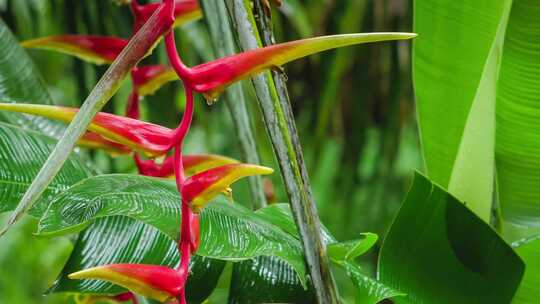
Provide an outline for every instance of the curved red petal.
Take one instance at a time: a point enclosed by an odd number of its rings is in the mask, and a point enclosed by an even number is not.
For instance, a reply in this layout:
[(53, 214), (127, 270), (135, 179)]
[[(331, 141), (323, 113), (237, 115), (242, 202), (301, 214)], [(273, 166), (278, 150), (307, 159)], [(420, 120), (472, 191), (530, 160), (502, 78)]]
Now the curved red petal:
[(256, 165), (238, 163), (225, 165), (204, 171), (188, 178), (184, 183), (181, 190), (182, 196), (191, 206), (195, 212), (199, 212), (209, 201), (220, 193), (226, 190), (234, 182), (241, 178), (254, 175), (263, 175), (273, 173), (273, 169)]
[(69, 275), (69, 279), (98, 279), (105, 280), (124, 287), (133, 292), (156, 299), (160, 301), (164, 301), (175, 298), (179, 295), (185, 284), (185, 278), (184, 274), (169, 267), (158, 265), (134, 264), (109, 264), (111, 265), (100, 266), (76, 272)]
[[(201, 11), (197, 0), (175, 0), (175, 8), (174, 13), (176, 26), (193, 20), (197, 19), (203, 15)], [(144, 5), (132, 5), (132, 11), (135, 17), (135, 29), (138, 30), (150, 17), (160, 4), (159, 1), (155, 3), (151, 3)]]
[(39, 48), (53, 50), (75, 56), (85, 60), (100, 64), (105, 63), (112, 63), (127, 44), (129, 40), (111, 36), (85, 35), (61, 35), (45, 37), (22, 42), (21, 45), (27, 48)]
[(366, 33), (364, 34), (349, 34), (317, 37), (288, 42), (252, 50), (222, 58), (203, 64), (193, 67), (188, 73), (188, 80), (195, 91), (202, 93), (209, 99), (214, 99), (227, 86), (236, 81), (270, 68), (278, 67), (286, 63), (315, 53), (346, 46), (364, 43), (380, 41), (406, 39), (414, 38), (415, 34), (407, 33)]

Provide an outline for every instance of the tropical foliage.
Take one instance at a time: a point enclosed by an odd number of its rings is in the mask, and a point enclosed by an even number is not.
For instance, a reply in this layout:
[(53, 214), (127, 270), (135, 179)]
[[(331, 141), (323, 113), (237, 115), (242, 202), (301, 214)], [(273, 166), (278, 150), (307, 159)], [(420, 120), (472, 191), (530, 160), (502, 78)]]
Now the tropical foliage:
[[(540, 297), (539, 187), (540, 123), (540, 4), (533, 0), (475, 1), (430, 0), (399, 4), (389, 1), (316, 1), (208, 0), (120, 1), (100, 0), (92, 3), (59, 0), (44, 4), (33, 1), (0, 1), (0, 212), (5, 213), (0, 239), (0, 300), (12, 303), (90, 303), (113, 302), (152, 303), (380, 303), (536, 303)], [(332, 31), (335, 35), (314, 35)]]

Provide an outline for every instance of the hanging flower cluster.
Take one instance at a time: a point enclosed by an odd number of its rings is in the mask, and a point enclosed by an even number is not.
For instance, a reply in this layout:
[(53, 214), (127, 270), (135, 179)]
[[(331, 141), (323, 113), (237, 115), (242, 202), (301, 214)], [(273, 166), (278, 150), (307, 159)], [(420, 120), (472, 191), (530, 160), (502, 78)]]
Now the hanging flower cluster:
[[(210, 201), (221, 193), (228, 192), (231, 184), (237, 180), (247, 176), (273, 173), (272, 169), (256, 165), (243, 164), (226, 157), (214, 155), (183, 155), (182, 146), (191, 126), (194, 109), (194, 93), (202, 94), (210, 103), (214, 102), (222, 91), (231, 84), (267, 69), (275, 68), (295, 59), (326, 50), (359, 43), (412, 38), (413, 34), (401, 33), (386, 33), (352, 34), (318, 37), (279, 44), (226, 57), (190, 68), (183, 63), (176, 49), (174, 34), (174, 27), (201, 17), (201, 11), (196, 0), (165, 0), (161, 3), (141, 5), (135, 0), (131, 0), (131, 9), (134, 19), (133, 33), (140, 29), (157, 9), (164, 12), (160, 17), (174, 19), (172, 28), (166, 32), (164, 40), (170, 65), (137, 66), (131, 72), (132, 90), (128, 98), (125, 117), (104, 113), (98, 113), (78, 143), (82, 146), (107, 150), (114, 154), (132, 154), (140, 174), (158, 177), (174, 177), (181, 197), (181, 233), (178, 248), (181, 258), (178, 269), (157, 265), (129, 264), (105, 265), (73, 273), (69, 277), (73, 279), (99, 279), (109, 281), (126, 288), (131, 291), (111, 298), (118, 301), (136, 301), (133, 292), (159, 301), (185, 303), (185, 285), (188, 277), (190, 256), (195, 253), (200, 242), (199, 215)], [(96, 64), (111, 64), (129, 41), (115, 37), (79, 35), (60, 35), (22, 42), (23, 47), (48, 49), (66, 53)], [(175, 130), (139, 120), (139, 103), (143, 97), (152, 94), (164, 84), (180, 79), (184, 86), (186, 105), (180, 124)], [(42, 116), (68, 123), (73, 119), (79, 109), (55, 106), (28, 104), (8, 104), (2, 103), (0, 109)], [(164, 159), (161, 163), (156, 158)]]

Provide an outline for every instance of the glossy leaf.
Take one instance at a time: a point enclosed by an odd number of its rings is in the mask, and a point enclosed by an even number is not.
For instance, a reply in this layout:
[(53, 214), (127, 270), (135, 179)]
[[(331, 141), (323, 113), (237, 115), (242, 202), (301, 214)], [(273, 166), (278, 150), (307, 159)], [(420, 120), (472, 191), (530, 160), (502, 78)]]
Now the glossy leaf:
[[(352, 280), (357, 289), (355, 303), (362, 304), (376, 304), (387, 299), (392, 299), (396, 302), (394, 298), (407, 296), (405, 294), (397, 291), (370, 277), (363, 272), (360, 267), (359, 267), (353, 263), (342, 263), (341, 266), (345, 268), (347, 274)], [(363, 292), (367, 290), (368, 292)]]
[(316, 303), (315, 296), (312, 289), (304, 290), (294, 270), (285, 262), (275, 257), (263, 256), (234, 264), (229, 293), (229, 304), (252, 303)]
[(174, 299), (179, 296), (183, 286), (183, 275), (172, 268), (160, 265), (142, 264), (110, 264), (81, 270), (67, 275), (71, 279), (97, 279), (111, 282), (126, 288), (135, 293), (163, 302)]
[(25, 48), (31, 48), (51, 50), (70, 55), (89, 62), (97, 64), (111, 64), (127, 44), (128, 40), (116, 37), (110, 36), (84, 35), (58, 35), (56, 36), (51, 36), (29, 40), (21, 42), (21, 46)]
[(491, 227), (474, 214), (458, 200), (420, 174), (416, 174), (412, 187), (385, 239), (380, 253), (378, 274), (381, 282), (407, 296), (393, 299), (398, 303), (509, 303), (517, 290), (524, 271), (524, 264), (518, 256)]
[[(58, 280), (49, 292), (66, 292), (70, 293), (77, 292), (98, 295), (114, 295), (122, 293), (125, 289), (107, 282), (99, 280), (72, 280), (67, 278), (68, 274), (81, 270), (101, 265), (120, 263), (134, 263), (164, 265), (170, 267), (176, 267), (180, 261), (176, 242), (150, 226), (130, 218), (121, 216), (114, 216), (97, 220), (81, 233), (69, 258)], [(191, 272), (187, 284), (187, 298), (190, 303), (200, 303), (206, 299), (213, 290), (226, 262), (195, 256), (190, 261)]]
[[(56, 141), (46, 136), (30, 130), (24, 130), (18, 127), (10, 125), (4, 123), (0, 123), (0, 212), (4, 212), (13, 210), (28, 187), (37, 172), (54, 147)], [(30, 211), (30, 215), (40, 216), (45, 210), (52, 199), (57, 195), (79, 181), (92, 175), (92, 171), (86, 166), (85, 162), (76, 155), (72, 155), (61, 169), (58, 175), (47, 188), (42, 196)]]
[[(497, 89), (496, 122), (496, 143), (495, 147), (498, 194), (503, 219), (508, 223), (533, 228), (538, 233), (540, 229), (540, 75), (540, 2), (532, 0), (517, 0), (513, 3), (506, 33)], [(525, 236), (531, 236), (528, 231)]]
[(352, 260), (364, 254), (375, 245), (378, 239), (378, 235), (371, 233), (362, 233), (363, 239), (335, 243), (327, 245), (327, 252), (330, 258), (335, 261), (341, 261)]
[[(151, 156), (163, 154), (169, 149), (171, 139), (173, 132), (172, 130), (161, 126), (103, 112), (99, 112), (89, 125), (88, 130), (98, 134), (108, 139), (129, 147), (134, 150), (143, 152)], [(68, 123), (73, 120), (79, 109), (65, 107), (29, 104), (22, 104), (0, 103), (0, 111), (7, 111), (25, 113), (44, 117)]]
[[(270, 298), (281, 299), (280, 292), (290, 293), (294, 298), (299, 299), (300, 295), (304, 294), (307, 298), (309, 293), (303, 293), (296, 287), (290, 286), (294, 283), (288, 280), (282, 281), (269, 278), (282, 277), (278, 272), (283, 272), (287, 273), (289, 266), (284, 267), (277, 261), (266, 261), (260, 265), (265, 271), (253, 269), (251, 274), (246, 265), (253, 265), (261, 261), (255, 261), (251, 263), (243, 262), (234, 266), (242, 269), (237, 271), (238, 275), (233, 277), (233, 280), (238, 280), (244, 286), (257, 286), (257, 290), (268, 290), (260, 294), (261, 300), (265, 301)], [(356, 289), (356, 303), (376, 304), (382, 300), (404, 295), (364, 273), (353, 261), (331, 257), (333, 262), (338, 266), (344, 268), (350, 278), (354, 284)], [(273, 223), (297, 238), (299, 238), (296, 225), (293, 220), (289, 204), (273, 204), (268, 207), (261, 209), (256, 212), (259, 216)], [(322, 227), (323, 237), (328, 249), (335, 245), (343, 244), (337, 241), (324, 226)], [(367, 248), (369, 244), (374, 241), (375, 235), (371, 233), (366, 233), (369, 240), (362, 247)], [(251, 280), (251, 283), (245, 281), (239, 276), (244, 273), (249, 277), (245, 280)], [(242, 291), (258, 299), (257, 294), (250, 293), (249, 291)], [(242, 299), (246, 299), (246, 297), (239, 295), (230, 295)], [(300, 303), (305, 303), (300, 300)]]
[(513, 244), (516, 251), (526, 264), (524, 277), (512, 302), (514, 304), (531, 304), (537, 302), (540, 296), (540, 237), (537, 236), (532, 238), (518, 241)]
[[(38, 229), (38, 234), (56, 235), (80, 230), (98, 218), (122, 215), (137, 219), (155, 227), (172, 238), (178, 239), (180, 223), (180, 198), (173, 181), (134, 175), (105, 175), (87, 179), (59, 195), (41, 219)], [(212, 258), (239, 261), (263, 255), (280, 257), (294, 267), (301, 281), (305, 279), (305, 267), (300, 242), (296, 239), (273, 224), (239, 205), (231, 202), (222, 197), (218, 197), (200, 214), (201, 244), (196, 254)]]
[(273, 169), (261, 166), (248, 164), (229, 164), (204, 171), (188, 178), (182, 185), (182, 194), (184, 199), (189, 203), (191, 208), (196, 212), (198, 212), (215, 197), (230, 187), (231, 184), (244, 177), (256, 175), (265, 175), (273, 173)]
[(195, 90), (205, 95), (208, 100), (213, 100), (228, 86), (234, 82), (256, 74), (265, 69), (274, 68), (278, 68), (282, 65), (289, 62), (309, 55), (328, 50), (351, 45), (381, 41), (408, 39), (415, 37), (417, 35), (410, 33), (366, 33), (364, 34), (349, 34), (329, 36), (324, 36), (300, 40), (278, 44), (233, 55), (193, 67), (186, 76)]
[(422, 37), (415, 42), (413, 50), (414, 61), (413, 72), (417, 107), (422, 145), (428, 176), (462, 201), (466, 201), (468, 206), (485, 221), (489, 222), (493, 194), (495, 153), (495, 103), (497, 76), (511, 1), (468, 0), (464, 2), (430, 0), (428, 1), (416, 1), (414, 6), (415, 24), (414, 30)]
[[(19, 102), (32, 102), (38, 104), (54, 104), (46, 88), (43, 80), (27, 53), (22, 49), (14, 36), (4, 22), (0, 19), (0, 61), (7, 63), (17, 63), (15, 64), (0, 64), (0, 101)], [(65, 127), (60, 123), (50, 121), (41, 117), (34, 117), (20, 114), (0, 112), (0, 120), (11, 124), (20, 126), (26, 129), (31, 129), (55, 138), (59, 138), (63, 133)]]

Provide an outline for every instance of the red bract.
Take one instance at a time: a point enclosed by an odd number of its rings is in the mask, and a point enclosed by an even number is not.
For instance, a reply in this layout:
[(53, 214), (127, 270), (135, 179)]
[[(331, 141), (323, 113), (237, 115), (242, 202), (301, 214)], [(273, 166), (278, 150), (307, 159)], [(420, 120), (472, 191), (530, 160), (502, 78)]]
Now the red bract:
[[(218, 155), (204, 154), (199, 154), (197, 155), (184, 155), (182, 159), (185, 175), (188, 176), (196, 174), (204, 171), (213, 168), (227, 164), (238, 163), (236, 160)], [(135, 160), (140, 174), (148, 176), (161, 177), (169, 177), (174, 176), (174, 157), (167, 157), (161, 165), (152, 160), (143, 160), (139, 157), (135, 155)]]
[(108, 36), (84, 35), (60, 35), (58, 36), (52, 36), (24, 41), (20, 45), (26, 48), (35, 48), (52, 50), (74, 56), (84, 60), (98, 64), (111, 64), (127, 44), (127, 40), (116, 37)]
[(92, 149), (99, 149), (104, 150), (114, 155), (127, 154), (131, 152), (130, 148), (126, 146), (109, 140), (96, 133), (91, 132), (87, 132), (78, 140), (77, 144), (80, 146)]
[[(206, 96), (207, 100), (212, 101), (228, 86), (232, 83), (270, 68), (277, 68), (286, 63), (315, 53), (346, 46), (371, 42), (412, 38), (416, 34), (406, 33), (369, 33), (367, 34), (349, 34), (329, 36), (324, 36), (300, 40), (265, 47), (226, 57), (190, 68), (186, 67), (177, 57), (178, 62), (172, 61), (172, 65), (184, 82), (194, 90)], [(170, 33), (165, 36), (169, 57), (176, 52), (173, 48), (174, 40)]]
[(180, 294), (185, 283), (185, 274), (165, 266), (157, 265), (131, 264), (110, 264), (112, 265), (100, 266), (87, 269), (70, 274), (69, 279), (98, 279), (108, 281), (120, 286), (124, 287), (136, 293), (163, 302), (177, 298)]
[[(197, 0), (174, 0), (174, 12), (175, 20), (174, 27), (184, 23), (200, 18), (202, 14)], [(142, 5), (138, 4), (137, 0), (132, 0), (131, 5), (132, 12), (135, 18), (134, 30), (137, 30), (147, 21), (160, 4), (159, 2)]]
[(143, 66), (133, 69), (132, 74), (132, 81), (134, 86), (134, 90), (141, 96), (152, 95), (156, 91), (164, 84), (174, 80), (178, 80), (178, 77), (174, 71), (170, 67), (163, 65), (150, 65), (148, 66)]
[(126, 292), (112, 297), (115, 301), (122, 302), (126, 302), (130, 301), (134, 304), (138, 304), (138, 301), (135, 295), (131, 292)]
[(182, 186), (181, 191), (183, 199), (190, 204), (191, 209), (196, 212), (200, 212), (203, 207), (213, 198), (228, 188), (234, 182), (241, 178), (254, 175), (265, 175), (273, 173), (273, 169), (261, 166), (248, 164), (230, 164), (211, 169), (192, 176), (185, 181)]
[[(96, 115), (96, 116), (87, 129), (98, 134), (108, 139), (126, 146), (134, 150), (140, 151), (150, 156), (155, 156), (164, 154), (171, 148), (171, 140), (174, 135), (174, 131), (165, 127), (129, 118), (101, 112)], [(52, 119), (59, 120), (68, 123), (72, 120), (79, 109), (66, 107), (31, 104), (22, 104), (0, 103), (0, 110), (5, 110), (14, 112), (18, 112), (46, 117)]]

